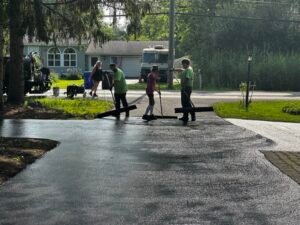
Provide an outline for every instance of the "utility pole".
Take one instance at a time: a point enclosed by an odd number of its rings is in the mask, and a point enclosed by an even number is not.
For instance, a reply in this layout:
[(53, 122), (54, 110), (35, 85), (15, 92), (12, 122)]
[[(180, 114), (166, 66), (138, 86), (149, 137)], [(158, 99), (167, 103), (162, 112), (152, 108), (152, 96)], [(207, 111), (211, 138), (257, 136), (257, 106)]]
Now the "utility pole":
[(168, 86), (171, 87), (173, 86), (173, 70), (172, 70), (174, 66), (174, 38), (175, 20), (175, 0), (170, 0), (169, 20), (169, 46), (168, 65)]

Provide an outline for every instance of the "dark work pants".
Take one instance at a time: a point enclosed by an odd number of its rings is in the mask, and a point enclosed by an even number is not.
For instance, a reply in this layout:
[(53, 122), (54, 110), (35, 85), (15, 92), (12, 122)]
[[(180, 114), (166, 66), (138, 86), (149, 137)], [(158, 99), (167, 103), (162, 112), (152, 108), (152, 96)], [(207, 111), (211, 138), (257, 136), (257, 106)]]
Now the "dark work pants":
[[(128, 105), (126, 97), (126, 93), (118, 94), (120, 93), (114, 93), (115, 98), (116, 108), (117, 110), (120, 109), (120, 104), (122, 100), (122, 104), (124, 108), (128, 107)], [(129, 116), (129, 111), (130, 110), (126, 111), (126, 116)], [(119, 115), (119, 113), (116, 114)]]
[(149, 105), (154, 106), (155, 103), (154, 98), (154, 94), (147, 94), (149, 101)]
[[(181, 89), (181, 103), (183, 108), (191, 108), (192, 106), (190, 98), (192, 92), (192, 88), (190, 87), (186, 87)], [(188, 112), (184, 112), (186, 113), (183, 113), (183, 118), (188, 119)], [(195, 118), (195, 112), (190, 112), (192, 119)]]

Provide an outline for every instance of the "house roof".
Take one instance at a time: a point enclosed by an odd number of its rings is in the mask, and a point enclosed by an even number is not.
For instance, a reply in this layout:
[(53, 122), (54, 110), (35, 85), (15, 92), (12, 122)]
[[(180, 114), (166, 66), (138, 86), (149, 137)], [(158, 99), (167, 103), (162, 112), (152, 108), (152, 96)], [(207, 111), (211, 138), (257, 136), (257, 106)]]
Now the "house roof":
[(143, 49), (148, 47), (152, 47), (156, 45), (162, 45), (166, 48), (168, 48), (168, 41), (116, 41), (111, 41), (104, 43), (102, 46), (96, 45), (93, 43), (89, 44), (89, 45), (86, 51), (86, 55), (102, 55), (106, 56), (111, 55), (120, 56), (124, 55), (129, 56), (138, 56), (142, 55), (142, 51)]
[[(54, 46), (54, 44), (51, 40), (48, 44), (46, 42), (38, 41), (37, 41), (34, 37), (32, 41), (29, 41), (29, 40), (28, 36), (25, 36), (23, 40), (24, 45), (27, 46)], [(73, 39), (67, 39), (65, 40), (61, 40), (57, 41), (56, 45), (59, 47), (60, 46), (74, 46), (87, 45), (87, 41), (82, 41), (80, 44), (77, 40)]]

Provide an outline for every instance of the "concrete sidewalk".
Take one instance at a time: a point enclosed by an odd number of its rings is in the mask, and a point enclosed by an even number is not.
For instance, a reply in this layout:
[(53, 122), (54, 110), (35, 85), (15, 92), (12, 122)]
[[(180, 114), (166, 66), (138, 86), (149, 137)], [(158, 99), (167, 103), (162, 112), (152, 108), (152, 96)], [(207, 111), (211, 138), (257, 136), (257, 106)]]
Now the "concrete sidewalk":
[(0, 136), (10, 136), (48, 138), (60, 141), (60, 145), (21, 173), (0, 187), (0, 225), (62, 224), (66, 225), (105, 224), (115, 225), (150, 224), (164, 224), (239, 225), (243, 224), (260, 225), (297, 225), (300, 218), (300, 187), (266, 160), (260, 150), (271, 149), (275, 146), (272, 141), (243, 128), (234, 125), (217, 117), (212, 113), (203, 113), (197, 121), (184, 126), (178, 120), (159, 120), (146, 123), (138, 118), (121, 119), (119, 122), (111, 118), (91, 121), (19, 120), (5, 120), (0, 123)]
[(300, 152), (300, 123), (289, 123), (279, 122), (259, 121), (251, 120), (231, 119), (225, 119), (228, 121), (236, 125), (252, 131), (270, 139), (277, 143), (272, 150), (287, 151), (296, 151)]

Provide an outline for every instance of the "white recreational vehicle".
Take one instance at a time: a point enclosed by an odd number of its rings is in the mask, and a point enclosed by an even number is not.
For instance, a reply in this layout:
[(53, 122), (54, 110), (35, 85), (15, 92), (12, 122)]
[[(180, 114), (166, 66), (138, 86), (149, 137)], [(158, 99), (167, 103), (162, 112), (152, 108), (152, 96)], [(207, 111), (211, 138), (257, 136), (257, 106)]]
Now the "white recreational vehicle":
[(161, 76), (161, 81), (167, 81), (168, 63), (168, 54), (169, 50), (163, 46), (161, 45), (156, 45), (156, 46), (148, 48), (144, 48), (143, 51), (142, 55), (141, 72), (141, 76), (144, 80), (145, 81), (147, 80), (147, 76), (153, 66), (157, 66), (159, 70), (160, 78)]

